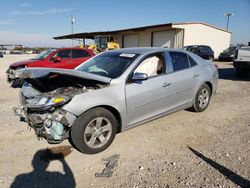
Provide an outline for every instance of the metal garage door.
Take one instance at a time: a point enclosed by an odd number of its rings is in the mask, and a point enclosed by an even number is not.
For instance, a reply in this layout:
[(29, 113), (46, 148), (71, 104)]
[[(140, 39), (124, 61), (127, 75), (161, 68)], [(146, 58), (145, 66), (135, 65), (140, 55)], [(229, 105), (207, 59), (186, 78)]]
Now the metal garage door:
[(167, 31), (153, 32), (153, 39), (152, 46), (155, 47), (160, 47), (164, 46), (165, 47), (172, 48), (174, 47), (175, 31), (171, 30), (172, 31)]
[(134, 47), (138, 47), (139, 45), (139, 39), (138, 34), (132, 34), (128, 35), (124, 35), (123, 38), (123, 47), (125, 48)]

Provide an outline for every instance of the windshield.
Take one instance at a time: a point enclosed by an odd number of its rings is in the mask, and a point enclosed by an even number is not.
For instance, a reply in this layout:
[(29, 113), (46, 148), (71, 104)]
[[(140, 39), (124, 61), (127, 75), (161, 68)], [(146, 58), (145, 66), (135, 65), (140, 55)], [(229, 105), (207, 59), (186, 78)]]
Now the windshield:
[(224, 52), (229, 53), (234, 53), (236, 49), (236, 47), (230, 47), (225, 50), (224, 51)]
[(97, 56), (87, 61), (77, 68), (77, 70), (86, 72), (103, 76), (111, 78), (116, 78), (120, 76), (126, 69), (138, 56), (138, 54), (131, 53), (111, 52), (107, 52), (109, 53), (104, 53)]
[(55, 49), (49, 49), (47, 50), (46, 50), (42, 52), (33, 58), (31, 59), (34, 60), (40, 60), (44, 59), (50, 55), (52, 51), (53, 52), (57, 50)]
[(185, 50), (195, 53), (193, 52), (196, 52), (198, 48), (198, 46), (187, 46)]

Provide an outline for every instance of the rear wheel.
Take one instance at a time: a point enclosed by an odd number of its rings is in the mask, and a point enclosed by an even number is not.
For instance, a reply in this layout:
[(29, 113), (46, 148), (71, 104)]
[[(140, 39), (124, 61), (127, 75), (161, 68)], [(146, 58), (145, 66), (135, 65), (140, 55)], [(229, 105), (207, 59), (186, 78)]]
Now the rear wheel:
[(203, 84), (198, 90), (195, 97), (193, 105), (191, 108), (191, 110), (197, 112), (201, 112), (205, 110), (208, 106), (210, 102), (211, 92), (211, 91), (207, 84)]
[(72, 126), (71, 128), (70, 135), (70, 142), (71, 140), (73, 146), (81, 152), (84, 153), (89, 154), (93, 154), (98, 153), (104, 150), (111, 144), (115, 137), (117, 128), (117, 121), (113, 114), (109, 111), (103, 108), (98, 107), (90, 110), (78, 117), (78, 118)]

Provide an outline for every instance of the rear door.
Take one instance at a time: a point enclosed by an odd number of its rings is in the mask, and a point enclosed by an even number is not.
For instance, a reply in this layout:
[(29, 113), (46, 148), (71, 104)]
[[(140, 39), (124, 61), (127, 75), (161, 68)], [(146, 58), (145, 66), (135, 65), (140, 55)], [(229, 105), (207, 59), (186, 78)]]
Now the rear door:
[(86, 50), (82, 49), (76, 49), (72, 50), (72, 60), (70, 65), (70, 69), (71, 67), (72, 69), (76, 67), (90, 58), (91, 56)]
[(171, 59), (173, 71), (172, 73), (168, 75), (168, 80), (172, 85), (172, 90), (173, 95), (171, 99), (172, 101), (170, 107), (171, 109), (179, 107), (187, 104), (191, 102), (192, 101), (198, 86), (200, 74), (199, 71), (199, 67), (198, 65), (190, 56), (183, 52), (171, 51), (173, 52), (169, 52)]

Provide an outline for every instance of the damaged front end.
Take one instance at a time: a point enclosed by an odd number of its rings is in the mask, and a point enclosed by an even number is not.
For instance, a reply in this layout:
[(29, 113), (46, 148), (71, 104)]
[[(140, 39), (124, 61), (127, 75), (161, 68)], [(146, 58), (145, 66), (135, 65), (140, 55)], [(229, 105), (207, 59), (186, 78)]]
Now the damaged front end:
[(65, 139), (69, 138), (69, 134), (70, 128), (73, 124), (77, 117), (73, 114), (63, 109), (63, 107), (69, 103), (74, 96), (97, 89), (100, 89), (108, 85), (100, 80), (95, 80), (89, 78), (85, 75), (81, 75), (73, 76), (72, 73), (74, 70), (59, 72), (61, 71), (57, 69), (53, 71), (49, 70), (45, 71), (41, 71), (45, 74), (39, 74), (38, 76), (34, 76), (36, 71), (39, 71), (39, 69), (23, 70), (19, 75), (26, 81), (22, 87), (20, 94), (20, 100), (21, 106), (17, 108), (14, 108), (15, 115), (19, 116), (21, 120), (27, 122), (30, 127), (34, 129), (36, 134), (38, 138), (42, 138), (46, 139), (48, 143), (55, 144), (60, 143)]
[(17, 108), (14, 108), (15, 115), (19, 116), (21, 120), (26, 121), (30, 127), (34, 129), (36, 134), (40, 138), (45, 138), (48, 142), (52, 144), (61, 143), (63, 140), (68, 138), (69, 134), (69, 129), (72, 125), (76, 118), (73, 114), (62, 109), (62, 106), (66, 104), (70, 101), (70, 97), (61, 97), (63, 96), (57, 97), (45, 96), (44, 94), (36, 96), (32, 98), (28, 98), (21, 93), (20, 95), (23, 105)]

